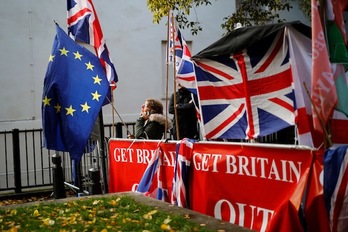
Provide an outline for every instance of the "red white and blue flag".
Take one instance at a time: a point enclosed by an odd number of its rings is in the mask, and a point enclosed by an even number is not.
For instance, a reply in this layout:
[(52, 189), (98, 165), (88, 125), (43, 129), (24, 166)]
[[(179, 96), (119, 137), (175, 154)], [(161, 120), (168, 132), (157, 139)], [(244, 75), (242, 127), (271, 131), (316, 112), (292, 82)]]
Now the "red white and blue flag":
[(289, 51), (290, 57), (295, 57), (294, 59), (290, 59), (292, 75), (294, 84), (294, 88), (296, 103), (296, 107), (295, 118), (297, 133), (297, 144), (312, 147), (314, 146), (313, 137), (311, 130), (312, 121), (311, 110), (311, 104), (309, 96), (306, 92), (304, 82), (307, 86), (311, 86), (311, 71), (312, 67), (311, 46), (311, 39), (294, 28), (290, 27), (286, 31), (289, 44)]
[(280, 31), (267, 36), (262, 42), (257, 42), (242, 51), (227, 55), (213, 57), (196, 61), (196, 74), (199, 100), (201, 105), (201, 115), (204, 125), (204, 138), (209, 139), (250, 139), (268, 135), (287, 127), (294, 125), (294, 94), (292, 84), (292, 78), (289, 57), (288, 45), (283, 33)]
[[(170, 31), (169, 39), (170, 37), (169, 46), (168, 59), (169, 63), (172, 63), (174, 59), (174, 52), (175, 54), (176, 75), (175, 79), (179, 84), (189, 90), (193, 94), (194, 94), (193, 98), (196, 99), (197, 93), (197, 86), (195, 70), (195, 65), (191, 58), (191, 53), (187, 44), (179, 29), (176, 25), (176, 21), (172, 15), (170, 18)], [(196, 100), (194, 101), (196, 112), (197, 117), (200, 123), (201, 121), (200, 111), (198, 102)]]
[(176, 144), (176, 161), (174, 167), (174, 172), (172, 192), (172, 196), (171, 203), (185, 208), (189, 208), (189, 204), (188, 191), (189, 187), (188, 182), (189, 182), (190, 162), (192, 156), (194, 140), (185, 138)]
[(169, 63), (173, 62), (174, 58), (173, 54), (175, 54), (176, 79), (177, 83), (178, 83), (188, 89), (191, 93), (197, 94), (197, 89), (194, 69), (194, 65), (191, 59), (191, 53), (187, 44), (184, 38), (176, 24), (174, 17), (170, 17), (170, 32), (169, 39), (170, 37), (169, 46)]
[(331, 230), (332, 232), (341, 231), (348, 231), (348, 210), (347, 212), (348, 199), (348, 145), (344, 145), (336, 148), (329, 149), (325, 152), (324, 157), (324, 194), (329, 217)]
[(136, 191), (140, 193), (142, 193), (146, 196), (149, 196), (156, 199), (169, 202), (167, 191), (163, 188), (163, 181), (162, 158), (162, 153), (161, 148), (159, 145), (156, 150), (152, 156), (144, 173), (139, 183), (138, 187)]
[(109, 56), (109, 52), (104, 39), (102, 31), (92, 0), (67, 0), (67, 14), (68, 34), (75, 40), (86, 43), (92, 45), (95, 49), (97, 55), (104, 68), (109, 82), (111, 86), (115, 87), (115, 83), (118, 82), (118, 78), (115, 67), (111, 60)]

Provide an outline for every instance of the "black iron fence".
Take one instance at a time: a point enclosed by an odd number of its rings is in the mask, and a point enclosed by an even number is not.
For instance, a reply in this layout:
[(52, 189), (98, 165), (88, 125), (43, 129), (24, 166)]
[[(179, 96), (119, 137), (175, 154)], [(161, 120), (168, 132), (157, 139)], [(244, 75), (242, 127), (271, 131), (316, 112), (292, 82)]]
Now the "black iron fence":
[[(52, 156), (57, 154), (55, 151), (49, 150), (43, 147), (43, 142), (42, 129), (22, 130), (14, 129), (11, 131), (0, 131), (0, 194), (15, 193), (15, 194), (42, 188), (52, 188), (53, 184), (53, 169)], [(114, 125), (104, 125), (104, 137), (94, 144), (96, 148), (89, 152), (84, 154), (81, 161), (80, 167), (81, 181), (81, 187), (87, 191), (91, 180), (91, 170), (97, 171), (100, 176), (103, 191), (107, 193), (107, 153), (107, 142), (109, 137), (126, 138), (128, 132), (134, 133), (134, 127), (135, 123), (128, 123), (124, 124), (118, 123)], [(74, 179), (72, 170), (73, 165), (68, 153), (64, 152), (58, 152), (62, 161), (63, 177), (68, 186), (74, 186)]]
[[(48, 150), (43, 147), (43, 142), (42, 129), (22, 130), (14, 129), (11, 131), (0, 131), (0, 196), (9, 193), (21, 193), (25, 191), (31, 191), (38, 188), (53, 188), (53, 168), (52, 157), (57, 154), (55, 151)], [(94, 145), (96, 149), (84, 154), (81, 161), (80, 168), (81, 185), (79, 187), (87, 192), (91, 184), (91, 174), (100, 176), (101, 189), (103, 193), (108, 192), (107, 180), (108, 160), (107, 140), (112, 137), (121, 138), (127, 138), (128, 133), (134, 134), (135, 130), (135, 123), (118, 123), (114, 125), (104, 125), (104, 136)], [(271, 135), (258, 140), (257, 142), (266, 143), (295, 144), (294, 137), (294, 128), (291, 127)], [(67, 186), (74, 186), (73, 165), (68, 153), (62, 152), (58, 153), (62, 161), (63, 177)]]

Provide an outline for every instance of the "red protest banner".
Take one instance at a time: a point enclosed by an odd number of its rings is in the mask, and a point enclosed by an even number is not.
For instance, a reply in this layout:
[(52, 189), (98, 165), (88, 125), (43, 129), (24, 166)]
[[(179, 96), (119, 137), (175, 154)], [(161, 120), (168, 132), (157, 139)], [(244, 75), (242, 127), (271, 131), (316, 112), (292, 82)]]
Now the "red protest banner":
[[(248, 228), (259, 231), (265, 231), (270, 227), (276, 229), (271, 231), (279, 231), (284, 226), (295, 229), (302, 228), (298, 219), (298, 211), (304, 191), (312, 161), (312, 155), (310, 150), (271, 145), (265, 146), (261, 144), (254, 145), (246, 144), (194, 143), (193, 172), (190, 193), (191, 209)], [(277, 217), (276, 222), (271, 219)], [(297, 222), (292, 220), (297, 218)]]
[(328, 213), (325, 204), (323, 187), (324, 183), (323, 184), (324, 174), (323, 176), (324, 168), (324, 154), (323, 150), (319, 150), (321, 151), (316, 152), (314, 157), (314, 161), (311, 170), (307, 190), (305, 209), (308, 231), (314, 231), (321, 232), (330, 231), (329, 220)]
[[(141, 179), (148, 164), (155, 152), (158, 145), (161, 146), (163, 153), (163, 161), (162, 159), (164, 174), (167, 181), (166, 185), (171, 186), (173, 175), (173, 167), (175, 159), (175, 143), (163, 143), (159, 141), (131, 140), (121, 139), (111, 139), (109, 142), (109, 192), (114, 192), (135, 191)], [(171, 188), (169, 192), (170, 195)]]
[[(187, 193), (190, 209), (208, 215), (248, 228), (258, 231), (301, 231), (302, 227), (298, 214), (313, 159), (313, 150), (292, 146), (273, 145), (241, 143), (205, 142), (195, 142), (193, 146), (190, 163), (189, 180)], [(158, 146), (161, 146), (161, 167), (164, 171), (165, 181), (164, 187), (171, 197), (173, 175), (176, 157), (175, 147), (176, 142), (172, 141), (167, 143), (156, 141), (137, 141), (112, 139), (109, 143), (109, 164), (110, 168), (109, 175), (109, 192), (135, 191), (149, 162), (154, 154)]]

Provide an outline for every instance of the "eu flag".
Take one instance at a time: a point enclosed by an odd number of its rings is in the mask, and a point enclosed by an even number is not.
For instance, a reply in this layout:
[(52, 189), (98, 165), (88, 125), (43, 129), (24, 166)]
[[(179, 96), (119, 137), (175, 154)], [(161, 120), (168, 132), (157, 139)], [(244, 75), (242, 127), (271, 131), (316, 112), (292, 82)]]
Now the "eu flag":
[(109, 83), (106, 77), (105, 72), (97, 56), (92, 53), (87, 49), (77, 43), (73, 40), (56, 24), (57, 35), (55, 37), (44, 81), (42, 101), (42, 120), (43, 126), (44, 144), (47, 149), (61, 151), (69, 152), (71, 159), (80, 161), (89, 137), (109, 87)]

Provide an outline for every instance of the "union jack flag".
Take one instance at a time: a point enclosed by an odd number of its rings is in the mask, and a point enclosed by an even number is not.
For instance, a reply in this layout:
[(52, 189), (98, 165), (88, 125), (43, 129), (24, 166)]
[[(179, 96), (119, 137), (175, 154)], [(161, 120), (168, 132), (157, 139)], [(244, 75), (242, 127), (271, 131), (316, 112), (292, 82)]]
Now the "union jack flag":
[(195, 60), (195, 67), (198, 91), (198, 97), (201, 105), (201, 119), (203, 120), (204, 136), (207, 139), (251, 139), (267, 135), (273, 133), (289, 126), (294, 125), (294, 94), (292, 86), (292, 78), (289, 57), (288, 45), (282, 30), (268, 36), (261, 42), (257, 42), (242, 51), (227, 55), (212, 57), (208, 59)]
[(169, 49), (170, 47), (169, 56), (169, 62), (172, 63), (173, 57), (173, 53), (175, 53), (176, 78), (176, 81), (181, 85), (188, 89), (191, 93), (197, 94), (197, 89), (195, 77), (194, 66), (193, 62), (191, 60), (191, 53), (187, 44), (179, 29), (176, 25), (173, 15), (170, 19), (170, 34), (169, 39), (170, 37), (169, 45), (170, 43)]
[(115, 83), (119, 80), (114, 66), (109, 56), (109, 52), (105, 42), (101, 28), (92, 0), (67, 0), (67, 17), (68, 33), (73, 39), (92, 45), (95, 49), (98, 57), (104, 68), (109, 82), (111, 86), (115, 87)]
[(330, 221), (331, 232), (342, 231), (348, 231), (348, 220), (347, 222), (348, 214), (347, 208), (348, 192), (348, 145), (332, 148), (334, 149), (329, 149), (325, 152), (324, 159), (324, 195)]
[(313, 139), (311, 131), (311, 126), (312, 122), (311, 117), (311, 103), (305, 88), (304, 83), (308, 86), (312, 85), (311, 84), (311, 70), (312, 66), (311, 47), (311, 40), (312, 39), (301, 33), (292, 27), (287, 30), (287, 38), (289, 42), (289, 51), (290, 57), (296, 57), (290, 60), (292, 74), (294, 85), (294, 90), (296, 102), (295, 120), (297, 131), (297, 139), (298, 145), (303, 145), (313, 147)]
[(171, 203), (185, 208), (189, 208), (188, 190), (189, 173), (190, 167), (190, 162), (192, 154), (193, 148), (194, 140), (185, 138), (176, 144), (176, 160), (174, 168), (174, 172), (172, 192), (172, 196)]
[(163, 188), (163, 182), (164, 176), (163, 178), (162, 161), (162, 152), (160, 147), (159, 145), (155, 152), (153, 155), (141, 179), (137, 189), (136, 191), (140, 193), (142, 193), (146, 196), (149, 196), (156, 199), (168, 202), (168, 197), (167, 190)]

